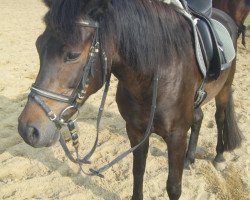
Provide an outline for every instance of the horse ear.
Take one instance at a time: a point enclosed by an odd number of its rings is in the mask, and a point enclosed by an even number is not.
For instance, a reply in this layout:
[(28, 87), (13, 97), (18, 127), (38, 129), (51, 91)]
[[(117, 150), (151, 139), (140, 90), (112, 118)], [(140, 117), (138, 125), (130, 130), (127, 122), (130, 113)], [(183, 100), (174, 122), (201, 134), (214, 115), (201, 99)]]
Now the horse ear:
[(83, 12), (88, 15), (89, 14), (97, 14), (105, 12), (105, 10), (108, 6), (108, 4), (112, 1), (110, 0), (90, 0), (84, 5)]
[(50, 8), (52, 4), (52, 0), (44, 0), (45, 5)]

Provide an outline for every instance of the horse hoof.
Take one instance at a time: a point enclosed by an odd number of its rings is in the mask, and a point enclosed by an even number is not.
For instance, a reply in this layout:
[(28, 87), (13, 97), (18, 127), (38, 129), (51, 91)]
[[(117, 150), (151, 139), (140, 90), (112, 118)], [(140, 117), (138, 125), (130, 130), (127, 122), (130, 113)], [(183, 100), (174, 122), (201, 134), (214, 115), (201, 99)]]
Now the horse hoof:
[(225, 159), (223, 155), (221, 154), (217, 154), (214, 160), (214, 162), (219, 163), (225, 162)]
[(191, 170), (190, 164), (191, 166), (191, 161), (187, 159), (186, 159), (184, 163), (184, 169), (189, 170)]
[(226, 166), (226, 163), (224, 162), (217, 162), (214, 160), (213, 164), (216, 170), (221, 171), (225, 170)]

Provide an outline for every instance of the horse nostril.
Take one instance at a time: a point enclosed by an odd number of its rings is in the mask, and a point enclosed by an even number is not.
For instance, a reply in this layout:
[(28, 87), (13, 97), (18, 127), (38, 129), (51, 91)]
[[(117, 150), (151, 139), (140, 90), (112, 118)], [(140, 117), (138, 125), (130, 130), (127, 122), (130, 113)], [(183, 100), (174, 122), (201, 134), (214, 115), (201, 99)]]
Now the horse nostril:
[(38, 143), (40, 136), (38, 129), (34, 127), (30, 126), (28, 126), (27, 129), (27, 138), (30, 143), (34, 145)]

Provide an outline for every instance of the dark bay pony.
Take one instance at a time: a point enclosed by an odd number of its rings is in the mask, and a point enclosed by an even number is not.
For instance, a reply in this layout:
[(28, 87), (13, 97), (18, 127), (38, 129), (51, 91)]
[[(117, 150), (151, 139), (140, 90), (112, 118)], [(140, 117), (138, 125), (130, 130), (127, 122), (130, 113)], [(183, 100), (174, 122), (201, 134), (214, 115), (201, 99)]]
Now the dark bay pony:
[(225, 12), (230, 16), (232, 17), (238, 27), (239, 31), (239, 35), (242, 34), (242, 43), (245, 47), (245, 34), (246, 28), (244, 25), (245, 20), (247, 17), (249, 13), (250, 9), (250, 0), (213, 0), (213, 7), (221, 10)]
[[(194, 109), (194, 104), (196, 93), (202, 82), (203, 78), (196, 61), (194, 53), (192, 31), (190, 24), (174, 5), (167, 5), (157, 0), (115, 0), (111, 1), (105, 0), (44, 0), (49, 9), (45, 17), (46, 28), (44, 32), (37, 40), (36, 44), (40, 59), (40, 70), (27, 103), (19, 119), (18, 130), (25, 142), (34, 147), (49, 147), (59, 140), (60, 134), (54, 121), (69, 104), (76, 101), (81, 105), (93, 94), (101, 88), (109, 73), (114, 74), (119, 79), (116, 98), (119, 110), (126, 123), (126, 127), (131, 146), (135, 146), (142, 140), (150, 118), (154, 89), (157, 85), (156, 111), (155, 111), (153, 125), (150, 130), (163, 138), (168, 147), (168, 158), (169, 170), (167, 184), (167, 192), (171, 200), (179, 199), (181, 193), (182, 177), (186, 152), (186, 145), (187, 133), (190, 127), (194, 130), (199, 130), (202, 117), (201, 108)], [(233, 105), (231, 86), (235, 70), (235, 64), (232, 67), (222, 72), (219, 78), (206, 84), (207, 97), (205, 103), (216, 97), (217, 112), (216, 117), (218, 132), (217, 158), (221, 158), (224, 150), (232, 150), (240, 145), (241, 139), (235, 119)], [(143, 180), (149, 143), (149, 139), (147, 137), (145, 142), (133, 153), (133, 168), (134, 182), (132, 199), (137, 200), (143, 199)], [(99, 55), (93, 62), (89, 62), (93, 52), (93, 41), (100, 38), (100, 43), (94, 42), (95, 46), (100, 46), (99, 51), (95, 51)], [(103, 62), (102, 55), (106, 52), (108, 68), (106, 73), (102, 66)], [(83, 81), (84, 95), (79, 98), (75, 95)], [(193, 144), (188, 152), (187, 160), (192, 161), (194, 157)], [(193, 134), (191, 143), (195, 143), (199, 136)], [(86, 73), (86, 67), (91, 65), (90, 72)], [(73, 115), (73, 110), (68, 113), (66, 117)], [(154, 84), (158, 79), (158, 85)]]

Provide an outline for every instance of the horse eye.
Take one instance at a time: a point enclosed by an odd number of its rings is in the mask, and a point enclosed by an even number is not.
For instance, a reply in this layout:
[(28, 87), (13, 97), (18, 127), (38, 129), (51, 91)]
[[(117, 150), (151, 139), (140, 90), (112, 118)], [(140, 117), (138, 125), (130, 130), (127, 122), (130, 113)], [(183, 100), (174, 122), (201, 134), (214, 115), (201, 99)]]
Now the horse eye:
[(71, 52), (67, 52), (64, 59), (66, 63), (67, 62), (75, 61), (80, 57), (80, 53)]

